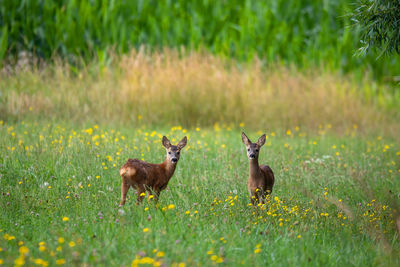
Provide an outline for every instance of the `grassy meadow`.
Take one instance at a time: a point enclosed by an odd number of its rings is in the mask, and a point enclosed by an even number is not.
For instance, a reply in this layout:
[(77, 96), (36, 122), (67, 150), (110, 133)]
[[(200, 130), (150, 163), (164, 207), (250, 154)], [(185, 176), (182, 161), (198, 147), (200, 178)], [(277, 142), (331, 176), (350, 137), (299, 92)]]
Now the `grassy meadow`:
[[(78, 70), (61, 61), (37, 67), (29, 65), (1, 74), (0, 129), (0, 263), (6, 265), (50, 266), (54, 265), (83, 266), (192, 266), (227, 265), (281, 266), (294, 265), (310, 266), (372, 265), (391, 266), (399, 264), (399, 228), (400, 150), (398, 137), (399, 115), (395, 98), (370, 79), (358, 81), (353, 78), (317, 70), (307, 72), (281, 66), (269, 69), (263, 68), (256, 62), (241, 67), (213, 56), (194, 53), (188, 58), (167, 50), (164, 54), (134, 52), (107, 68), (94, 64)], [(165, 151), (161, 144), (161, 135), (166, 135), (175, 143), (187, 134), (189, 140), (173, 177), (156, 205), (148, 194), (142, 205), (136, 206), (134, 190), (129, 191), (127, 204), (122, 208), (118, 206), (120, 195), (119, 167), (129, 158), (137, 158), (156, 163), (164, 161)], [(275, 173), (276, 181), (273, 193), (265, 206), (251, 206), (247, 190), (248, 162), (240, 134), (243, 129), (253, 141), (263, 133), (267, 134), (267, 144), (261, 149), (260, 162), (269, 164)]]
[[(0, 209), (0, 266), (265, 266), (400, 266), (400, 91), (398, 85), (400, 66), (399, 55), (386, 56), (372, 50), (367, 55), (358, 55), (360, 29), (352, 25), (351, 13), (355, 6), (353, 0), (299, 1), (274, 0), (270, 1), (157, 1), (46, 0), (42, 1), (0, 1)], [(136, 193), (130, 188), (126, 205), (119, 208), (121, 179), (118, 170), (130, 157), (160, 164), (166, 156), (160, 140), (164, 134), (175, 144), (186, 134), (188, 141), (174, 175), (157, 204), (149, 193), (141, 205), (136, 205)], [(252, 206), (247, 190), (248, 160), (241, 139), (242, 130), (254, 141), (265, 132), (268, 138), (260, 153), (260, 163), (268, 164), (275, 173), (275, 186), (265, 205)]]
[[(365, 136), (355, 127), (348, 128), (348, 135), (338, 137), (330, 124), (323, 125), (319, 134), (307, 134), (297, 127), (282, 133), (267, 131), (267, 141), (260, 154), (260, 161), (269, 164), (275, 173), (276, 181), (274, 192), (265, 206), (251, 206), (247, 189), (248, 162), (240, 136), (240, 129), (246, 129), (246, 125), (223, 126), (217, 124), (211, 128), (186, 129), (181, 126), (156, 129), (139, 123), (126, 127), (91, 125), (79, 127), (66, 123), (47, 123), (23, 120), (16, 123), (1, 122), (0, 161), (1, 208), (0, 221), (0, 261), (6, 265), (74, 265), (133, 266), (148, 264), (156, 266), (243, 265), (265, 266), (310, 265), (339, 266), (343, 265), (382, 266), (399, 265), (398, 218), (399, 166), (400, 149), (397, 143), (381, 136)], [(175, 174), (156, 205), (148, 194), (142, 205), (135, 205), (136, 195), (130, 190), (127, 203), (123, 208), (119, 208), (120, 188), (119, 168), (129, 156), (153, 162), (161, 162), (166, 154), (160, 142), (164, 133), (175, 143), (186, 134), (190, 140), (184, 150)], [(261, 127), (259, 131), (247, 132), (253, 140), (266, 130)]]

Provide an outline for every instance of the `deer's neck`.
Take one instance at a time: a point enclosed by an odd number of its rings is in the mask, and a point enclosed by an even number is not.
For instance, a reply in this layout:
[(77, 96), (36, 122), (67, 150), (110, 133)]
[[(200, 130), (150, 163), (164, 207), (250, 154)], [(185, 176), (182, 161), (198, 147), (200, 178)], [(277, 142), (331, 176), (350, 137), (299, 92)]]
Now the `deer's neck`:
[(257, 177), (259, 174), (260, 170), (258, 160), (258, 158), (253, 159), (249, 160), (249, 173), (251, 177)]
[(171, 160), (165, 159), (166, 160), (162, 163), (161, 164), (162, 169), (164, 170), (166, 175), (168, 179), (170, 179), (174, 173), (175, 169), (177, 164), (172, 164)]

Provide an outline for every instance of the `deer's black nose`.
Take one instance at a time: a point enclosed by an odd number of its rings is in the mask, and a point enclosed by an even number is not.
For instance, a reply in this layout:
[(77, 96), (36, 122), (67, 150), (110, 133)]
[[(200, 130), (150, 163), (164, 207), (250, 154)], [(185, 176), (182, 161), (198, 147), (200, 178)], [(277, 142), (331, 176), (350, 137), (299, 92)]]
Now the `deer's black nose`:
[(255, 154), (250, 154), (249, 157), (251, 158), (255, 158)]
[(170, 160), (174, 163), (176, 163), (178, 161), (177, 158), (173, 158)]

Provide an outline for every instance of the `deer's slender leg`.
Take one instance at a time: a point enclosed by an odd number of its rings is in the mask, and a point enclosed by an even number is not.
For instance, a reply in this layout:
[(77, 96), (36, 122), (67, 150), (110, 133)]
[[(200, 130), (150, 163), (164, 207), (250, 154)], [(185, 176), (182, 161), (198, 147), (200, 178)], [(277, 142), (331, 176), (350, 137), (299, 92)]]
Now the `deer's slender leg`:
[(120, 206), (124, 205), (126, 201), (127, 192), (128, 192), (130, 185), (125, 182), (123, 178), (122, 180), (121, 187), (121, 197)]
[(161, 190), (162, 189), (157, 188), (155, 189), (154, 190), (154, 199), (156, 203), (158, 202)]
[(253, 206), (257, 205), (258, 201), (258, 198), (257, 193), (253, 192), (251, 194), (251, 202)]
[(259, 199), (259, 203), (261, 204), (265, 204), (265, 194), (260, 194)]

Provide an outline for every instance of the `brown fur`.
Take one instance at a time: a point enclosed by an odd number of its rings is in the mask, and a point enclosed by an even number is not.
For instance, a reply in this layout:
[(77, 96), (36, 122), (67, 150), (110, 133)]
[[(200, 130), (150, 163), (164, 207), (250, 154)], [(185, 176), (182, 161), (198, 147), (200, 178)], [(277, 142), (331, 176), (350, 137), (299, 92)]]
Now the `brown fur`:
[[(163, 137), (163, 144), (167, 151), (167, 156), (164, 162), (160, 164), (154, 164), (136, 159), (130, 159), (120, 168), (120, 174), (122, 179), (121, 190), (121, 200), (120, 205), (124, 205), (126, 201), (126, 196), (130, 187), (137, 189), (137, 202), (139, 203), (142, 201), (144, 196), (141, 196), (146, 190), (151, 192), (157, 201), (161, 191), (167, 187), (169, 181), (173, 175), (179, 158), (180, 151), (186, 144), (186, 138), (185, 136), (177, 146), (171, 145), (169, 141), (166, 137)], [(176, 162), (171, 161), (176, 159)]]
[(257, 142), (258, 143), (252, 143), (244, 133), (242, 133), (242, 138), (243, 142), (246, 146), (248, 158), (249, 158), (249, 168), (248, 189), (251, 196), (251, 200), (253, 204), (258, 203), (265, 203), (265, 196), (273, 192), (272, 191), (275, 179), (272, 169), (268, 165), (263, 165), (259, 166), (258, 159), (259, 151), (261, 147), (265, 142), (265, 135), (261, 136)]

